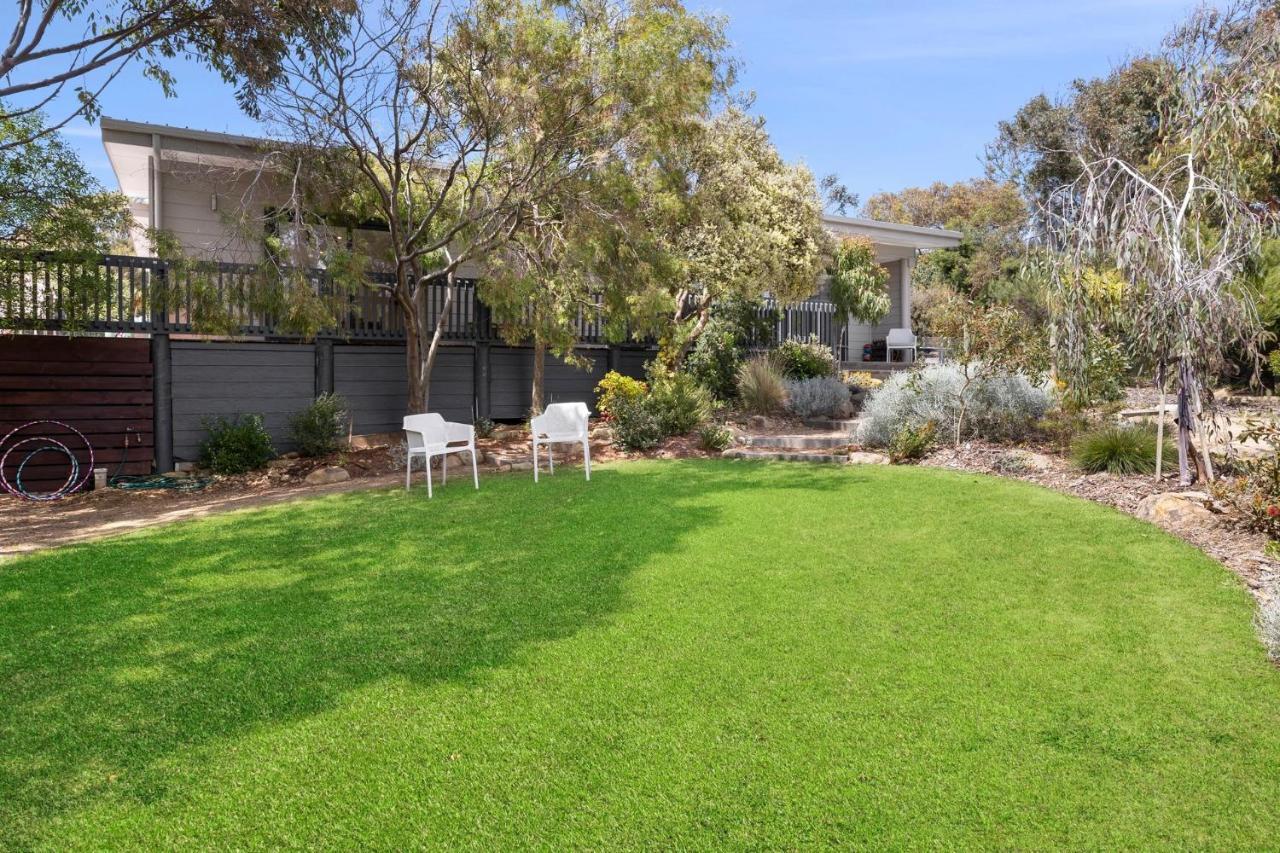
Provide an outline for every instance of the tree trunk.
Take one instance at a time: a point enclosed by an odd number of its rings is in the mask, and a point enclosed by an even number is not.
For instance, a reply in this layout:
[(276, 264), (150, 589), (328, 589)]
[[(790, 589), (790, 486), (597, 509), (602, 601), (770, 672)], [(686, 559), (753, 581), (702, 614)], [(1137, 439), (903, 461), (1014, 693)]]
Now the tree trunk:
[[(429, 402), (430, 381), (443, 336), (445, 332), (454, 296), (455, 287), (453, 271), (449, 271), (445, 277), (445, 292), (435, 320), (432, 334), (428, 342), (419, 337), (419, 356), (417, 381), (421, 384), (424, 412)], [(430, 282), (419, 279), (417, 304), (422, 327), (426, 328), (428, 319), (427, 310), (430, 293)]]
[(1190, 421), (1191, 417), (1188, 396), (1187, 382), (1188, 378), (1184, 361), (1179, 367), (1178, 413), (1177, 417), (1178, 433), (1179, 485), (1185, 487), (1191, 485), (1192, 479), (1190, 464), (1191, 443), (1190, 438)]
[(544, 408), (544, 384), (546, 353), (546, 345), (535, 337), (533, 352), (533, 366), (531, 392), (531, 415), (541, 414)]
[(1156, 376), (1159, 392), (1157, 414), (1157, 436), (1155, 470), (1155, 477), (1157, 484), (1162, 480), (1165, 418), (1165, 367), (1162, 361), (1157, 368)]

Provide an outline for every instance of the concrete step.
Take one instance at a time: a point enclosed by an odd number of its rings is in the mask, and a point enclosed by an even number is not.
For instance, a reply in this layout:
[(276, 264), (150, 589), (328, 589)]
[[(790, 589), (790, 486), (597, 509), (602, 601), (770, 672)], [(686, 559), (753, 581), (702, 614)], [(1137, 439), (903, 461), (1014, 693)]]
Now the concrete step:
[(745, 442), (749, 448), (784, 448), (809, 450), (816, 449), (828, 449), (848, 446), (851, 442), (851, 438), (848, 432), (839, 432), (831, 434), (793, 435), (758, 435), (746, 437)]
[(849, 453), (831, 453), (818, 450), (793, 448), (767, 449), (733, 448), (723, 452), (722, 457), (734, 459), (809, 462), (813, 463), (848, 464)]

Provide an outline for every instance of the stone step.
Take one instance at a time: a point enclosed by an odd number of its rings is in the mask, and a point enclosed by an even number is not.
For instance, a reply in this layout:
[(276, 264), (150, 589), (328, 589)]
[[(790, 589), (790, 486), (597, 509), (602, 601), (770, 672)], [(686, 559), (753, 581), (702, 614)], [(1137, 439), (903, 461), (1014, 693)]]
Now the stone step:
[(833, 454), (818, 450), (795, 448), (766, 449), (732, 448), (722, 453), (723, 458), (754, 460), (779, 461), (790, 461), (835, 464), (848, 464), (848, 453)]
[(828, 432), (841, 432), (851, 436), (858, 428), (859, 420), (855, 419), (819, 419), (807, 419), (802, 422), (805, 427)]
[(796, 435), (755, 435), (746, 437), (745, 442), (748, 447), (759, 448), (820, 449), (828, 449), (844, 447), (851, 443), (851, 437), (846, 431), (832, 434)]

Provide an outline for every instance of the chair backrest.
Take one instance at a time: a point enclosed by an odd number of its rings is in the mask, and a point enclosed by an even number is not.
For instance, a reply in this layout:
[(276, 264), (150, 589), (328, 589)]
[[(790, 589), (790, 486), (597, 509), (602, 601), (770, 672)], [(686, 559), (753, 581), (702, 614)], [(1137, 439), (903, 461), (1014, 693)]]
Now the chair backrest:
[(916, 346), (916, 336), (910, 329), (904, 328), (896, 328), (889, 331), (886, 340), (886, 345), (893, 347), (909, 347)]
[(403, 420), (403, 427), (406, 433), (407, 442), (410, 449), (436, 445), (442, 445), (447, 443), (447, 431), (444, 418), (439, 413), (424, 413), (405, 416)]
[(578, 434), (585, 433), (588, 425), (589, 410), (586, 404), (582, 402), (573, 402), (569, 403), (559, 403), (548, 405), (537, 419), (535, 428), (545, 434)]

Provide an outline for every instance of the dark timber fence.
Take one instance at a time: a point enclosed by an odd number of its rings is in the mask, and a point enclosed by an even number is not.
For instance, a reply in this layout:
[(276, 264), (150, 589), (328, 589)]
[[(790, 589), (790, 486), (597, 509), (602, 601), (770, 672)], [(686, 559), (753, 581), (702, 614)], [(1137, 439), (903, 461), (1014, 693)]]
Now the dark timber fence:
[[(336, 325), (310, 340), (291, 330), (255, 293), (263, 278), (255, 266), (228, 263), (174, 264), (155, 258), (108, 255), (88, 261), (37, 255), (0, 258), (0, 332), (98, 332), (93, 338), (27, 334), (5, 337), (8, 355), (0, 360), (0, 426), (39, 416), (91, 426), (108, 464), (121, 456), (126, 428), (130, 437), (129, 474), (153, 464), (160, 472), (172, 469), (175, 460), (194, 459), (208, 418), (241, 413), (262, 414), (279, 450), (288, 450), (287, 420), (322, 392), (333, 391), (347, 398), (357, 434), (398, 430), (407, 405), (404, 331), (400, 313), (387, 291), (366, 287), (340, 295), (323, 269), (290, 274), (291, 283), (340, 303)], [(530, 404), (531, 349), (508, 346), (471, 280), (457, 280), (451, 301), (442, 282), (427, 291), (428, 323), (444, 314), (443, 346), (432, 376), (430, 408), (456, 420), (523, 418)], [(578, 314), (579, 356), (590, 366), (585, 371), (548, 357), (545, 388), (548, 400), (594, 400), (594, 387), (607, 369), (641, 377), (653, 347), (643, 344), (621, 345), (607, 341), (600, 312), (587, 309)], [(838, 350), (841, 328), (830, 303), (811, 301), (791, 306), (762, 305), (758, 310), (776, 340), (813, 335)], [(222, 319), (223, 337), (210, 340), (200, 322), (213, 309)], [(373, 284), (390, 284), (388, 275), (371, 274)]]

